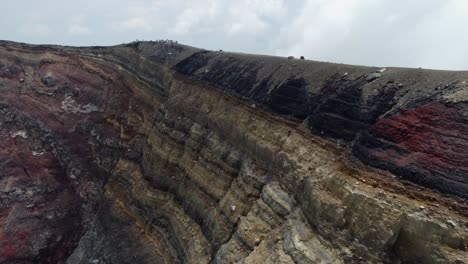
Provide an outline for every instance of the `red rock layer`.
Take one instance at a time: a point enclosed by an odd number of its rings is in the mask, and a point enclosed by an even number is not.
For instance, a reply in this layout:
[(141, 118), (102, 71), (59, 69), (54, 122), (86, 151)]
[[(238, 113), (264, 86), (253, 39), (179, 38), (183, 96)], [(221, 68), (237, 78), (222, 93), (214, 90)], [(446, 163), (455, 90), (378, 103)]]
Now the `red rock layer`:
[(455, 103), (447, 104), (435, 102), (426, 104), (380, 120), (370, 128), (368, 133), (361, 138), (355, 152), (376, 166), (389, 169), (395, 173), (415, 182), (429, 187), (434, 186), (444, 192), (454, 193), (467, 198), (468, 180), (468, 125), (467, 118), (468, 108), (466, 104)]

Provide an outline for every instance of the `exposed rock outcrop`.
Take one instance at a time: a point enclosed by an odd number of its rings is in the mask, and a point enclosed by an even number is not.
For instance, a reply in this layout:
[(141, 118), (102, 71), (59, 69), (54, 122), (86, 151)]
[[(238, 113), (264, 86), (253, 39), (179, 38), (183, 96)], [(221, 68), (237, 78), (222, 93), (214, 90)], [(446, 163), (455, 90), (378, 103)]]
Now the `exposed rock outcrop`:
[(465, 263), (468, 259), (468, 195), (468, 73), (391, 68), (383, 69), (331, 64), (302, 60), (201, 50), (173, 43), (140, 42), (110, 47), (86, 47), (37, 46), (7, 42), (0, 42), (0, 132), (4, 139), (0, 144), (0, 263), (420, 263)]

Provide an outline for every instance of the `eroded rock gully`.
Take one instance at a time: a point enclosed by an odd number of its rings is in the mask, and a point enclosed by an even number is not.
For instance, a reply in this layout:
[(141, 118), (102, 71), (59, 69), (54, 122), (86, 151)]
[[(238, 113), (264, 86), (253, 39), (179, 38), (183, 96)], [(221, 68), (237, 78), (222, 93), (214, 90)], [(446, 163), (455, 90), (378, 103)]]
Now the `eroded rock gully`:
[(170, 43), (143, 42), (109, 47), (85, 47), (38, 46), (8, 42), (0, 42), (0, 167), (0, 263), (467, 263), (468, 134), (468, 73), (393, 68), (381, 69), (231, 53), (207, 51)]

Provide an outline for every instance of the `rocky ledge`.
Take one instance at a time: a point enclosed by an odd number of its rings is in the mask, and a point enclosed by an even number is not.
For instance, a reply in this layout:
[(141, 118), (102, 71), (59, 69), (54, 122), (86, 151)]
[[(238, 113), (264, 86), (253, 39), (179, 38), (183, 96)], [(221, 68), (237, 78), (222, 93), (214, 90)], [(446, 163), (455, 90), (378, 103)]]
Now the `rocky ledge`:
[(468, 73), (396, 68), (373, 68), (264, 56), (202, 50), (178, 44), (162, 42), (140, 42), (109, 47), (71, 47), (30, 45), (4, 41), (0, 43), (0, 172), (0, 263), (353, 263), (468, 263)]

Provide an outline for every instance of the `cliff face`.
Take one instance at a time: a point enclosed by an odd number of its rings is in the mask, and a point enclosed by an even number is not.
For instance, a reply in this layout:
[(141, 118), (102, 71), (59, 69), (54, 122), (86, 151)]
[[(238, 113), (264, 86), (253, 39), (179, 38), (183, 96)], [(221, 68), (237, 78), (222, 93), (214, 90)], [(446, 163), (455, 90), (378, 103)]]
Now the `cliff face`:
[(52, 46), (40, 46), (3, 42), (0, 46), (0, 132), (4, 140), (0, 142), (0, 263), (465, 263), (468, 259), (468, 206), (468, 73), (391, 68), (381, 69), (261, 56), (207, 51), (176, 44), (145, 42), (119, 46), (79, 48)]

